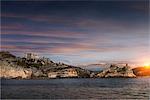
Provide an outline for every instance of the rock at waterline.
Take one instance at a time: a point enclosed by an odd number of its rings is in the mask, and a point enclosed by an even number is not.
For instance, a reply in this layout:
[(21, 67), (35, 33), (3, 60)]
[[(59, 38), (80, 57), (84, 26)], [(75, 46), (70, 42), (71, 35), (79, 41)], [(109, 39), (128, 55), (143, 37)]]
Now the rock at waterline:
[(135, 76), (132, 70), (129, 66), (125, 66), (121, 67), (123, 66), (111, 65), (110, 68), (107, 69), (97, 74), (96, 77), (132, 77), (130, 78), (135, 77), (136, 77), (136, 74)]

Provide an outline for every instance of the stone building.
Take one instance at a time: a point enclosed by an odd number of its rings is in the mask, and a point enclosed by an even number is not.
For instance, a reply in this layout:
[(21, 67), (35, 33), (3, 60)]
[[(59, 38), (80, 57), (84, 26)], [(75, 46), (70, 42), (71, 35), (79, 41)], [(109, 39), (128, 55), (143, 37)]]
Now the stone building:
[(25, 58), (30, 59), (39, 59), (39, 58), (38, 54), (34, 53), (26, 53)]

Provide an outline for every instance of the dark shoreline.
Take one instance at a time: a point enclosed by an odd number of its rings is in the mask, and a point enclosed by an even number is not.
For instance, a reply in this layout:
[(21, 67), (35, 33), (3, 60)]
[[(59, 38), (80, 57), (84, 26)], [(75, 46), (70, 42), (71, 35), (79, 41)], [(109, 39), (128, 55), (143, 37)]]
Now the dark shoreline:
[(150, 78), (150, 76), (139, 76), (135, 77), (94, 77), (96, 78), (92, 77), (91, 78), (89, 77), (83, 77), (85, 78), (81, 77), (77, 78), (78, 77), (66, 77), (62, 78), (64, 77), (60, 78), (31, 78), (27, 79), (27, 78), (22, 79), (21, 77), (21, 79), (13, 78), (0, 78), (1, 82), (3, 80), (49, 80), (62, 79), (107, 79), (112, 78), (110, 79), (116, 78), (120, 79), (120, 78), (124, 79), (128, 79), (132, 78), (130, 79), (143, 78)]
[(111, 78), (111, 79), (115, 78), (122, 79), (128, 79), (132, 78), (130, 79), (134, 78), (132, 79), (141, 78), (150, 78), (150, 76), (144, 76), (140, 77), (104, 77), (99, 78), (101, 77), (93, 78), (74, 78), (76, 77), (72, 78), (68, 78), (70, 77), (66, 78), (67, 77), (62, 78), (36, 78), (24, 79), (11, 78), (13, 79), (9, 78), (11, 79), (6, 78), (2, 78), (0, 79), (1, 81), (4, 80), (48, 80), (61, 79), (110, 79)]

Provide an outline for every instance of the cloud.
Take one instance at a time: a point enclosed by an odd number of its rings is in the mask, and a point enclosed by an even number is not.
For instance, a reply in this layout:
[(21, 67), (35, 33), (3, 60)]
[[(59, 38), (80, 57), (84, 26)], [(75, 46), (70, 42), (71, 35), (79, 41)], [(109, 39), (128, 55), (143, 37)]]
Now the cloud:
[(9, 27), (5, 27), (5, 28), (4, 30), (2, 26), (2, 33), (0, 34), (13, 34), (24, 35), (35, 36), (52, 37), (50, 36), (57, 37), (69, 37), (67, 38), (71, 37), (78, 38), (82, 38), (87, 34), (84, 32), (77, 32), (71, 31), (57, 30), (42, 31), (38, 31), (34, 30), (36, 31), (31, 31), (17, 30), (9, 30)]
[(1, 45), (1, 49), (16, 49), (16, 46), (8, 45)]
[(2, 31), (11, 30), (11, 31), (14, 30), (20, 30), (24, 29), (24, 26), (22, 24), (18, 23), (14, 23), (12, 24), (2, 25), (1, 28)]
[[(132, 31), (139, 30), (139, 31), (143, 30), (148, 31), (148, 17), (147, 15), (147, 20), (146, 22), (146, 18), (141, 19), (141, 16), (137, 15), (136, 17), (130, 16), (124, 17), (126, 16), (121, 16), (120, 19), (110, 18), (112, 17), (100, 18), (85, 18), (81, 17), (73, 18), (69, 17), (69, 18), (64, 16), (62, 17), (50, 15), (29, 15), (31, 14), (25, 15), (21, 15), (10, 13), (3, 14), (2, 12), (2, 17), (7, 18), (8, 16), (8, 20), (10, 18), (21, 18), (31, 20), (29, 21), (28, 25), (27, 23), (23, 23), (25, 27), (17, 30), (19, 32), (18, 30), (26, 31), (27, 32), (23, 34), (32, 34), (36, 29), (40, 32), (36, 32), (35, 34), (40, 35), (38, 34), (50, 35), (48, 34), (54, 35), (56, 34), (61, 36), (65, 35), (67, 36), (71, 35), (78, 36), (82, 36), (95, 32), (102, 34), (107, 33), (107, 34), (111, 33), (118, 34), (125, 34), (123, 33), (130, 34), (134, 34), (136, 33)], [(14, 25), (20, 23), (16, 21), (11, 25), (8, 24), (7, 26), (8, 28), (3, 28), (2, 26), (2, 31), (3, 29), (8, 31), (9, 30), (9, 27), (14, 27)], [(35, 23), (37, 22), (43, 22), (41, 23)], [(138, 22), (137, 19), (140, 19)], [(30, 25), (29, 23), (33, 23)], [(8, 32), (5, 34), (9, 33), (11, 32)], [(40, 27), (38, 26), (39, 24), (40, 26)], [(33, 32), (31, 33), (30, 31), (31, 31)], [(35, 25), (36, 27), (33, 26)], [(70, 31), (67, 30), (72, 30)], [(12, 31), (11, 29), (10, 31)], [(23, 33), (22, 31), (21, 33)], [(129, 21), (126, 21), (127, 20)], [(2, 25), (3, 27), (3, 24)], [(78, 30), (80, 31), (77, 31)]]
[(147, 16), (149, 12), (149, 1), (147, 0), (143, 0), (145, 1), (140, 1), (133, 3), (130, 4), (129, 9), (132, 9), (146, 14)]
[(6, 12), (8, 13), (2, 13), (1, 16), (2, 18), (6, 18), (10, 19), (8, 18), (22, 19), (31, 21), (36, 22), (44, 22), (52, 24), (64, 24), (62, 25), (66, 24), (64, 25), (71, 25), (69, 24), (74, 22), (74, 20), (68, 17), (61, 17), (63, 16), (59, 17), (61, 16), (49, 15), (44, 14), (40, 15), (38, 15), (34, 14), (36, 15), (30, 14), (22, 14), (10, 13)]
[[(32, 42), (26, 45), (25, 42), (20, 45), (16, 45), (18, 44), (16, 42), (14, 46), (10, 44), (2, 44), (2, 47), (1, 48), (5, 50), (6, 49), (12, 51), (10, 50), (19, 51), (31, 51), (44, 53), (48, 53), (63, 54), (68, 54), (77, 53), (88, 52), (93, 53), (91, 52), (100, 53), (114, 52), (121, 51), (129, 51), (133, 50), (132, 51), (136, 49), (138, 50), (139, 49), (145, 49), (145, 46), (137, 46), (133, 48), (126, 47), (126, 46), (113, 45), (109, 44), (111, 45), (96, 47), (98, 46), (94, 45), (88, 44), (90, 45), (79, 43), (45, 43), (47, 44), (43, 43), (32, 43)], [(96, 58), (96, 55), (86, 54), (88, 55), (82, 55), (82, 57), (93, 57), (95, 56)], [(22, 45), (23, 44), (25, 45)]]

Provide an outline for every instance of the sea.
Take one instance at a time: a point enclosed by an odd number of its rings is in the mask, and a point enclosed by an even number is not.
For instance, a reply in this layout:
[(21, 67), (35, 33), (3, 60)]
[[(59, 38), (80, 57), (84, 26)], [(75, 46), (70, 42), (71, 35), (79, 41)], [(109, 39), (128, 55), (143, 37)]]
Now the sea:
[(144, 77), (146, 78), (140, 77), (142, 78), (69, 78), (59, 79), (35, 80), (17, 80), (13, 79), (9, 80), (3, 79), (1, 81), (1, 99), (66, 99), (89, 99), (110, 100), (114, 99), (116, 100), (129, 99), (134, 100), (132, 99), (141, 100), (150, 100), (150, 78)]

